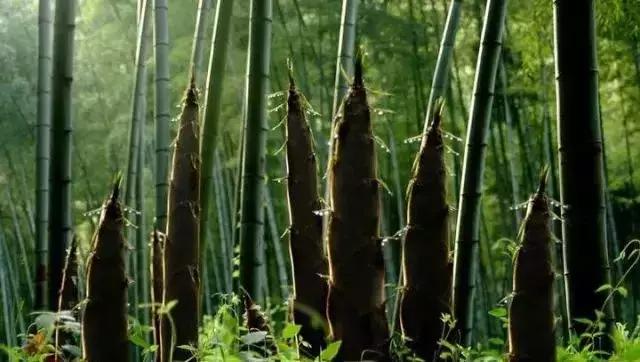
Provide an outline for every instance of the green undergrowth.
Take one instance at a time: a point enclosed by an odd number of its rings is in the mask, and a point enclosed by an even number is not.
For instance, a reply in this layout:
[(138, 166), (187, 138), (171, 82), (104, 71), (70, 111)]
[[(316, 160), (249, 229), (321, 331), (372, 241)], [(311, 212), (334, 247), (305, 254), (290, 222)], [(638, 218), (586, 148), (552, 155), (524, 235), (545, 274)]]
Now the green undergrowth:
[[(340, 345), (340, 341), (329, 343), (320, 356), (314, 358), (303, 352), (308, 344), (299, 337), (300, 326), (280, 320), (270, 322), (273, 332), (248, 330), (244, 327), (240, 301), (234, 294), (222, 298), (215, 315), (205, 315), (202, 320), (198, 346), (174, 346), (174, 348), (189, 349), (193, 356), (189, 361), (225, 362), (264, 361), (280, 361), (321, 362), (334, 360)], [(30, 334), (17, 336), (23, 343), (19, 346), (0, 346), (0, 360), (36, 362), (53, 360), (56, 331), (67, 333), (75, 343), (60, 346), (57, 351), (64, 356), (64, 361), (81, 361), (80, 333), (82, 327), (70, 310), (59, 313), (43, 312), (32, 314), (33, 321), (29, 328)], [(507, 344), (502, 338), (490, 338), (486, 344), (479, 344), (472, 347), (464, 347), (442, 341), (440, 359), (448, 361), (505, 361)], [(557, 346), (557, 358), (558, 362), (586, 362), (606, 360), (605, 355), (595, 349), (590, 341), (602, 333), (603, 322), (580, 321), (589, 324), (589, 332), (571, 339), (567, 346)], [(609, 361), (640, 361), (640, 322), (632, 329), (618, 322), (612, 335), (615, 351)], [(152, 327), (140, 323), (131, 316), (129, 327), (131, 345), (138, 349), (139, 361), (152, 361), (157, 346), (152, 343)], [(400, 335), (396, 333), (390, 344), (395, 361), (417, 362), (422, 360), (413, 356), (403, 343)], [(265, 309), (266, 316), (279, 316), (288, 306), (281, 305)], [(506, 323), (506, 314), (500, 308), (490, 311), (491, 316)], [(174, 303), (160, 308), (161, 313), (168, 313)], [(140, 309), (148, 309), (147, 305)]]

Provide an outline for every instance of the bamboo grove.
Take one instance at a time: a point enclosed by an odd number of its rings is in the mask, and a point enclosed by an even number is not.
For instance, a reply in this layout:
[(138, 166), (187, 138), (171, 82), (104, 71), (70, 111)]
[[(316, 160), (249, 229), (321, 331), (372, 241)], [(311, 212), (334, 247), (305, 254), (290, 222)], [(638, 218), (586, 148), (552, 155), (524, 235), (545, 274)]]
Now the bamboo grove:
[(181, 3), (159, 0), (115, 1), (9, 0), (0, 16), (0, 201), (0, 361), (531, 361), (640, 361), (640, 263), (638, 173), (633, 165), (639, 154), (640, 54), (640, 4), (633, 0), (508, 0), (324, 0), (197, 0)]

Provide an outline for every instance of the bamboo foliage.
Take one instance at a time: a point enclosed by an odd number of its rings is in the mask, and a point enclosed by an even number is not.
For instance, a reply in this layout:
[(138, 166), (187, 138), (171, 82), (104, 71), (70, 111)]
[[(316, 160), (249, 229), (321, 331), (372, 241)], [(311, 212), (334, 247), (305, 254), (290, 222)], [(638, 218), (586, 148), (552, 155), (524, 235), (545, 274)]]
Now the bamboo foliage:
[(64, 265), (65, 251), (71, 239), (72, 227), (71, 202), (71, 149), (72, 117), (71, 96), (73, 76), (74, 33), (76, 8), (76, 0), (58, 0), (56, 3), (53, 45), (51, 109), (52, 141), (51, 145), (50, 174), (49, 227), (49, 251), (48, 306), (57, 306), (58, 297), (57, 293), (62, 281), (62, 272)]
[(47, 253), (48, 247), (47, 243), (49, 195), (49, 173), (51, 126), (51, 83), (52, 37), (51, 0), (40, 0), (38, 10), (38, 84), (36, 162), (36, 199), (35, 224), (36, 228), (35, 237), (36, 242), (35, 281), (35, 298), (34, 309), (40, 309), (47, 306)]
[[(562, 0), (554, 2), (554, 12), (557, 110), (560, 181), (560, 192), (562, 207), (562, 232), (564, 244), (565, 282), (567, 286), (568, 320), (571, 328), (579, 335), (587, 327), (573, 322), (577, 318), (596, 319), (595, 310), (600, 310), (604, 313), (605, 333), (612, 329), (612, 303), (604, 304), (606, 295), (595, 291), (610, 280), (607, 253), (605, 222), (605, 199), (602, 142), (599, 113), (598, 88), (594, 1), (583, 1), (578, 4), (570, 1)], [(609, 338), (604, 336), (596, 341), (596, 346), (605, 351), (612, 347)]]
[(452, 302), (457, 332), (456, 338), (464, 345), (469, 345), (473, 320), (474, 274), (478, 267), (479, 213), (486, 149), (496, 76), (502, 45), (504, 22), (506, 14), (506, 0), (489, 0), (486, 9), (476, 70), (475, 80), (467, 131), (457, 222), (454, 261)]
[(264, 190), (267, 119), (267, 96), (269, 88), (271, 38), (272, 0), (251, 0), (251, 8), (247, 76), (245, 99), (246, 116), (244, 129), (240, 205), (239, 237), (240, 243), (240, 285), (244, 287), (254, 300), (263, 301), (263, 276), (260, 269), (264, 263), (264, 209), (262, 205), (264, 198)]

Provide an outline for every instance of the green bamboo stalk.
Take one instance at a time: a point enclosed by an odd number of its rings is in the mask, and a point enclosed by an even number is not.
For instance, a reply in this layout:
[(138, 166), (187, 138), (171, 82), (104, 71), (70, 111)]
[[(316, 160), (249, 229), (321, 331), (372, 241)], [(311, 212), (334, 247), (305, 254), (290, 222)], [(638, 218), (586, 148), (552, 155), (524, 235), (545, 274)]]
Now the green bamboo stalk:
[(264, 299), (262, 280), (260, 271), (264, 261), (264, 191), (266, 144), (266, 133), (268, 128), (267, 113), (267, 95), (269, 91), (272, 4), (272, 0), (251, 0), (251, 7), (247, 76), (245, 99), (246, 118), (243, 145), (242, 176), (241, 180), (239, 237), (240, 243), (240, 283), (256, 301), (260, 301)]
[[(146, 89), (147, 85), (146, 78), (147, 73), (146, 64), (146, 59), (148, 44), (148, 39), (147, 35), (149, 27), (151, 0), (139, 0), (140, 11), (137, 24), (137, 39), (134, 68), (135, 72), (131, 105), (131, 120), (129, 134), (127, 171), (125, 179), (126, 183), (124, 191), (124, 206), (133, 208), (136, 203), (136, 185), (138, 178), (142, 176), (143, 165), (139, 161), (143, 146), (141, 142), (144, 125), (146, 101)], [(131, 312), (134, 316), (139, 317), (140, 312), (137, 306), (143, 294), (141, 288), (141, 275), (140, 271), (146, 269), (146, 263), (138, 265), (144, 250), (144, 238), (139, 236), (129, 228), (124, 228), (127, 239), (133, 241), (133, 252), (129, 253), (128, 268), (129, 273), (135, 278), (132, 286), (132, 290), (128, 295), (130, 300)], [(141, 215), (136, 215), (136, 220)]]
[(556, 360), (556, 351), (554, 311), (554, 273), (552, 259), (551, 213), (545, 190), (547, 174), (546, 169), (541, 178), (537, 192), (529, 198), (527, 212), (519, 233), (520, 244), (514, 258), (513, 267), (513, 295), (509, 310), (509, 361), (515, 362), (524, 361), (545, 361), (552, 362)]
[(35, 222), (36, 226), (35, 275), (35, 297), (34, 310), (45, 309), (47, 305), (47, 287), (48, 265), (47, 261), (48, 247), (47, 243), (49, 199), (49, 173), (51, 126), (51, 84), (52, 42), (51, 0), (39, 0), (38, 21), (38, 94), (36, 136), (36, 183), (35, 187), (36, 195), (36, 209)]
[(124, 218), (122, 206), (119, 201), (120, 189), (120, 176), (114, 184), (112, 193), (104, 202), (98, 228), (93, 239), (92, 253), (87, 263), (87, 297), (82, 320), (82, 337), (83, 359), (91, 362), (128, 361), (130, 356), (128, 345), (127, 322), (127, 294), (128, 280), (126, 274), (126, 255), (127, 243), (124, 237)]
[[(356, 24), (359, 4), (360, 0), (342, 0), (341, 22), (336, 67), (334, 87), (334, 94), (329, 135), (329, 143), (328, 147), (329, 155), (327, 161), (327, 169), (326, 174), (328, 175), (330, 171), (330, 159), (333, 155), (334, 151), (335, 128), (337, 124), (337, 116), (343, 103), (346, 94), (349, 89), (348, 83), (353, 74), (353, 70), (356, 35)], [(325, 189), (325, 199), (330, 206), (331, 199), (330, 196), (330, 178), (327, 178)], [(323, 239), (328, 232), (327, 227), (329, 222), (328, 217), (324, 217), (323, 222)]]
[[(219, 279), (221, 279), (218, 290), (226, 293), (232, 293), (232, 281), (231, 274), (232, 270), (233, 246), (231, 239), (232, 229), (233, 227), (229, 221), (231, 216), (228, 209), (229, 204), (226, 198), (227, 194), (223, 184), (223, 179), (221, 167), (221, 159), (219, 155), (219, 150), (216, 150), (215, 160), (214, 165), (215, 169), (214, 174), (214, 192), (218, 219), (219, 243), (219, 252), (211, 255), (219, 255), (218, 259), (212, 259), (222, 263), (217, 270), (214, 265), (214, 270), (221, 272)], [(210, 243), (212, 249), (216, 244)]]
[(192, 44), (190, 67), (192, 70), (197, 85), (202, 84), (203, 66), (203, 61), (204, 43), (207, 26), (207, 17), (209, 10), (211, 0), (199, 0), (196, 18), (196, 22)]
[(423, 132), (424, 136), (422, 141), (423, 145), (426, 141), (426, 134), (428, 130), (428, 126), (435, 109), (435, 100), (444, 96), (447, 84), (447, 76), (449, 73), (451, 60), (457, 32), (459, 26), (462, 0), (453, 0), (450, 5), (445, 26), (443, 33), (437, 58), (429, 96), (427, 104), (427, 112)]
[(484, 169), (484, 159), (497, 70), (502, 46), (502, 40), (507, 0), (489, 0), (487, 4), (476, 71), (471, 110), (467, 128), (466, 148), (463, 165), (462, 186), (460, 192), (456, 233), (453, 280), (453, 307), (457, 333), (453, 337), (465, 345), (470, 345), (473, 317), (472, 309), (475, 283), (472, 277), (478, 258), (478, 229), (480, 202)]
[(332, 112), (332, 118), (337, 114), (345, 96), (349, 89), (349, 78), (353, 76), (353, 70), (355, 46), (356, 34), (356, 24), (359, 4), (360, 0), (342, 0), (342, 7), (339, 39), (334, 88), (334, 94)]
[[(143, 77), (145, 84), (140, 95), (142, 103), (140, 107), (141, 116), (141, 120), (139, 136), (139, 146), (136, 157), (137, 157), (138, 172), (136, 173), (135, 188), (135, 208), (136, 212), (135, 219), (136, 226), (135, 233), (135, 253), (136, 263), (135, 276), (137, 287), (134, 289), (137, 294), (137, 304), (149, 304), (149, 267), (149, 251), (147, 239), (145, 200), (144, 174), (145, 158), (145, 135), (146, 123), (147, 71), (145, 66)], [(149, 314), (147, 310), (142, 310), (137, 313), (141, 322), (145, 325), (149, 325)]]
[(155, 209), (156, 227), (160, 230), (165, 230), (167, 215), (168, 172), (170, 145), (169, 137), (170, 107), (169, 42), (168, 17), (168, 0), (153, 0), (154, 12), (155, 73), (155, 142), (156, 146), (155, 169)]
[(73, 59), (76, 0), (57, 0), (55, 10), (55, 19), (53, 45), (52, 82), (51, 115), (52, 122), (50, 172), (49, 237), (49, 254), (48, 303), (50, 307), (57, 305), (58, 296), (57, 292), (62, 280), (62, 270), (64, 265), (65, 251), (71, 239), (72, 229), (71, 191), (71, 163), (72, 107), (71, 96), (73, 76)]
[(419, 357), (425, 360), (438, 359), (439, 341), (446, 333), (444, 324), (441, 319), (443, 314), (451, 314), (451, 266), (449, 254), (449, 207), (447, 203), (447, 175), (444, 157), (445, 150), (440, 127), (443, 109), (441, 108), (432, 115), (432, 120), (414, 167), (413, 174), (408, 190), (407, 213), (408, 226), (403, 246), (403, 266), (405, 281), (400, 312), (402, 331), (407, 343)]
[(133, 86), (132, 102), (131, 121), (129, 133), (128, 159), (125, 191), (124, 200), (124, 205), (133, 205), (135, 193), (135, 185), (137, 174), (141, 168), (137, 161), (138, 161), (140, 134), (142, 131), (143, 115), (142, 111), (145, 93), (146, 82), (145, 78), (146, 72), (146, 64), (145, 59), (146, 55), (147, 43), (145, 34), (147, 31), (149, 17), (150, 3), (151, 0), (142, 0), (141, 8), (144, 13), (140, 17), (137, 29), (137, 39), (135, 61), (135, 74)]
[[(175, 142), (168, 200), (167, 237), (165, 247), (165, 279), (163, 303), (178, 302), (170, 312), (171, 324), (176, 329), (161, 327), (163, 335), (162, 345), (170, 346), (175, 332), (175, 346), (197, 345), (200, 307), (200, 276), (201, 266), (199, 234), (199, 212), (198, 208), (200, 168), (199, 153), (199, 116), (198, 95), (193, 76), (184, 98), (178, 133)], [(176, 347), (171, 354), (163, 355), (164, 360), (186, 360), (192, 357), (192, 351)]]
[(611, 350), (611, 342), (606, 334), (613, 327), (613, 313), (611, 303), (604, 304), (606, 295), (595, 291), (610, 280), (610, 268), (607, 256), (605, 215), (605, 199), (602, 144), (598, 106), (598, 76), (595, 25), (595, 5), (593, 0), (578, 2), (558, 0), (554, 3), (554, 14), (556, 70), (556, 80), (560, 176), (560, 191), (562, 207), (562, 227), (564, 244), (565, 280), (567, 287), (568, 313), (570, 326), (579, 336), (587, 326), (574, 322), (576, 318), (596, 319), (594, 310), (603, 311), (604, 336), (596, 338), (594, 348), (605, 351)]
[(328, 249), (330, 272), (327, 312), (332, 339), (342, 341), (338, 359), (345, 360), (375, 359), (388, 360), (388, 327), (384, 309), (384, 262), (379, 236), (380, 207), (379, 202), (380, 185), (377, 176), (377, 166), (370, 111), (362, 76), (362, 53), (357, 56), (354, 71), (354, 81), (342, 107), (340, 119), (336, 125), (336, 140), (329, 167), (331, 210), (328, 228)]
[[(208, 69), (202, 121), (202, 130), (200, 150), (200, 157), (202, 162), (200, 184), (200, 199), (201, 217), (199, 234), (202, 245), (212, 244), (216, 262), (212, 266), (217, 280), (221, 279), (223, 284), (216, 283), (215, 289), (218, 291), (231, 292), (231, 281), (229, 271), (225, 266), (226, 253), (221, 253), (224, 249), (222, 244), (215, 245), (212, 233), (215, 216), (212, 204), (214, 200), (214, 181), (215, 153), (223, 93), (223, 86), (226, 64), (233, 4), (234, 0), (219, 0), (217, 6)], [(220, 240), (221, 244), (226, 240)]]

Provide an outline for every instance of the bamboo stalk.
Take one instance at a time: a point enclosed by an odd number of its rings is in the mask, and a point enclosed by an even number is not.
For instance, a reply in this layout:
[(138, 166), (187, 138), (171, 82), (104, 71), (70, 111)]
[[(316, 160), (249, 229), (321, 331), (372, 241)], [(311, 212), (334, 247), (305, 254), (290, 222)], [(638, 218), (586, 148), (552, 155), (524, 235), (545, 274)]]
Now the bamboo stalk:
[(453, 336), (464, 345), (470, 345), (473, 317), (472, 311), (475, 283), (472, 277), (478, 257), (478, 228), (482, 178), (484, 171), (484, 159), (497, 70), (501, 51), (507, 0), (490, 0), (487, 4), (477, 65), (471, 109), (467, 130), (466, 147), (463, 165), (462, 186), (460, 192), (456, 233), (453, 280), (453, 307), (457, 333)]
[(427, 103), (427, 110), (425, 122), (423, 129), (424, 136), (422, 142), (423, 146), (426, 141), (426, 136), (428, 129), (428, 124), (435, 111), (435, 103), (436, 99), (443, 97), (447, 84), (447, 76), (449, 72), (450, 65), (457, 32), (460, 20), (462, 0), (453, 0), (450, 5), (445, 26), (443, 33), (437, 58), (429, 96)]
[(271, 44), (272, 0), (251, 0), (251, 8), (247, 76), (245, 104), (246, 114), (243, 144), (242, 175), (241, 179), (239, 236), (240, 244), (240, 283), (255, 300), (260, 301), (264, 300), (263, 291), (263, 276), (261, 270), (264, 260), (264, 209), (262, 204), (264, 200), (264, 190), (267, 119), (267, 95), (269, 91)]
[(39, 0), (38, 11), (38, 87), (36, 145), (36, 184), (35, 188), (36, 194), (36, 203), (35, 222), (36, 226), (35, 275), (35, 297), (34, 310), (47, 308), (48, 247), (47, 236), (49, 221), (48, 217), (49, 209), (49, 184), (51, 141), (51, 81), (53, 44), (51, 35), (52, 31), (52, 13), (50, 0)]
[[(224, 77), (225, 72), (233, 6), (233, 0), (219, 0), (217, 6), (208, 68), (202, 120), (202, 140), (200, 148), (200, 155), (202, 163), (200, 183), (200, 196), (201, 218), (199, 236), (202, 245), (212, 244), (214, 253), (216, 257), (213, 267), (216, 278), (216, 291), (231, 292), (231, 282), (229, 268), (225, 266), (226, 253), (222, 253), (225, 246), (221, 244), (216, 248), (211, 232), (215, 218), (213, 207), (215, 190), (214, 185), (215, 152), (217, 141), (218, 125), (220, 120)], [(218, 242), (223, 243), (224, 239)]]
[(576, 318), (595, 319), (595, 310), (602, 310), (605, 336), (596, 338), (594, 348), (608, 352), (613, 346), (607, 334), (613, 328), (613, 313), (611, 303), (604, 304), (606, 295), (595, 291), (610, 280), (610, 268), (607, 256), (605, 215), (605, 199), (602, 145), (598, 107), (598, 76), (595, 25), (595, 5), (593, 0), (576, 3), (564, 0), (554, 2), (557, 109), (558, 117), (560, 179), (565, 263), (565, 280), (568, 291), (568, 312), (570, 327), (579, 335), (588, 327), (574, 322)]
[(152, 0), (154, 8), (154, 34), (155, 80), (155, 142), (156, 146), (155, 171), (155, 209), (156, 227), (160, 230), (165, 230), (167, 215), (168, 173), (170, 145), (169, 139), (170, 103), (169, 41), (168, 18), (168, 0)]
[(48, 303), (50, 307), (57, 305), (58, 295), (58, 288), (61, 283), (66, 248), (71, 239), (72, 229), (71, 191), (71, 165), (72, 105), (73, 59), (76, 0), (57, 0), (55, 10), (55, 19), (53, 45), (52, 82), (51, 114), (52, 120), (50, 173), (49, 236), (49, 254)]
[(193, 71), (194, 76), (198, 87), (202, 82), (201, 76), (203, 75), (203, 61), (202, 63), (204, 48), (204, 43), (207, 26), (207, 17), (209, 10), (211, 0), (199, 0), (196, 18), (196, 22), (192, 44), (190, 67)]

